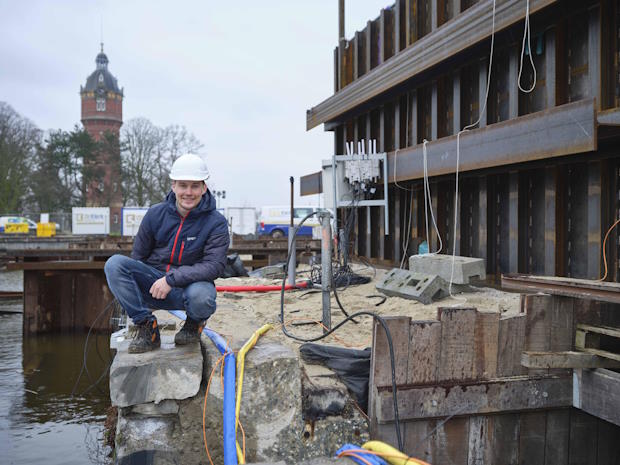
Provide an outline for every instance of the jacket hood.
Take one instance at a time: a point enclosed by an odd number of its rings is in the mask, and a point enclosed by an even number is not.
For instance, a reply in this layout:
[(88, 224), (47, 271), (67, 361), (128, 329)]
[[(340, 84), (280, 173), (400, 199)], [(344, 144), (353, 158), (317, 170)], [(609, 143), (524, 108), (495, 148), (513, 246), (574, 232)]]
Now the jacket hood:
[[(216, 202), (214, 197), (211, 193), (209, 189), (203, 195), (199, 203), (191, 212), (204, 213), (212, 211), (216, 209)], [(166, 195), (166, 203), (173, 211), (177, 212), (176, 205), (176, 196), (172, 190)]]

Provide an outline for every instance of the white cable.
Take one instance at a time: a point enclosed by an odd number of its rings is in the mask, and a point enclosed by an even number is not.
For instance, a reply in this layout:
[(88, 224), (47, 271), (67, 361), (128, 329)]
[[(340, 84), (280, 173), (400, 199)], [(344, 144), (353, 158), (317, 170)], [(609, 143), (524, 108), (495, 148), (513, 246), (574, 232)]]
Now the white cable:
[[(493, 1), (492, 24), (492, 29), (490, 53), (487, 80), (484, 103), (479, 113), (478, 119), (473, 123), (464, 127), (457, 135), (456, 165), (455, 178), (455, 188), (453, 242), (453, 249), (451, 267), (451, 274), (449, 284), (449, 294), (452, 298), (456, 298), (452, 293), (452, 289), (454, 274), (454, 269), (456, 253), (456, 239), (458, 223), (458, 207), (459, 185), (460, 146), (460, 136), (476, 126), (480, 123), (482, 116), (486, 110), (489, 92), (493, 60), (495, 28), (496, 0)], [(529, 15), (529, 0), (527, 0), (527, 15)], [(458, 298), (457, 300), (467, 301), (467, 299)]]
[[(402, 269), (405, 261), (408, 257), (407, 256), (407, 251), (410, 240), (411, 234), (411, 227), (413, 212), (412, 214), (412, 209), (414, 197), (414, 191), (415, 190), (411, 189), (411, 197), (409, 205), (409, 220), (407, 230), (408, 231), (407, 238), (404, 244), (403, 251), (403, 256), (401, 260), (400, 267)], [(406, 216), (405, 219), (406, 221)]]
[[(530, 43), (531, 41), (530, 25), (529, 16), (529, 0), (526, 0), (526, 12), (525, 19), (524, 30), (520, 60), (520, 64), (518, 76), (518, 87), (522, 92), (527, 93), (531, 93), (535, 89), (536, 85), (537, 77), (537, 73), (535, 65), (533, 59), (533, 55)], [(526, 38), (527, 36), (527, 46), (529, 53), (529, 58), (533, 71), (533, 81), (531, 86), (528, 90), (524, 89), (521, 85), (521, 78), (523, 67), (523, 63), (525, 48)]]

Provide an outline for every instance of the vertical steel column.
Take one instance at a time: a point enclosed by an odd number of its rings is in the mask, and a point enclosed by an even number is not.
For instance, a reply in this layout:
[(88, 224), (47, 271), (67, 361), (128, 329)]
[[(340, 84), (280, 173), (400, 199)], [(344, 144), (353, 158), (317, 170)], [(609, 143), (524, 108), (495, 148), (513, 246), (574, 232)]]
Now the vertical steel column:
[[(486, 108), (485, 101), (487, 82), (487, 76), (488, 60), (486, 58), (480, 61), (479, 74), (479, 102), (480, 122), (479, 127), (481, 128), (487, 126), (487, 113), (488, 109)], [(482, 111), (484, 107), (484, 112)]]
[(401, 48), (400, 39), (400, 27), (401, 7), (401, 3), (405, 0), (396, 0), (394, 7), (394, 55), (399, 53)]
[(438, 26), (438, 0), (430, 0), (431, 8), (431, 31), (434, 31)]
[(556, 34), (557, 28), (554, 28), (546, 31), (545, 38), (545, 76), (546, 96), (547, 100), (546, 104), (546, 108), (553, 108), (556, 104)]
[(460, 70), (453, 73), (453, 134), (457, 134), (461, 129), (461, 103), (460, 98), (461, 94), (460, 89)]
[(477, 257), (482, 258), (487, 262), (487, 206), (488, 202), (487, 189), (487, 176), (478, 176), (478, 205), (476, 218), (478, 223), (476, 244), (478, 248), (474, 249)]
[(544, 245), (544, 274), (548, 276), (555, 276), (556, 272), (555, 268), (556, 260), (556, 203), (557, 198), (556, 189), (557, 184), (556, 179), (556, 169), (552, 167), (545, 168), (545, 204)]
[(437, 81), (433, 81), (432, 87), (431, 102), (431, 138), (433, 141), (438, 139), (438, 85)]
[(601, 74), (600, 70), (601, 64), (601, 12), (600, 5), (596, 5), (588, 10), (589, 19), (588, 24), (588, 69), (591, 86), (591, 96), (596, 99), (596, 105), (598, 110), (602, 109), (601, 98)]
[[(411, 94), (411, 102), (409, 110), (409, 122), (410, 130), (408, 140), (408, 146), (413, 146), (417, 145), (418, 141), (418, 135), (417, 133), (418, 127), (417, 96), (417, 91), (418, 90), (414, 89)], [(406, 129), (409, 131), (409, 128)]]
[(380, 47), (379, 48), (378, 65), (382, 64), (385, 60), (385, 48), (386, 44), (385, 37), (385, 9), (381, 9), (380, 15), (379, 28), (379, 39), (378, 37)]
[(509, 66), (508, 81), (509, 103), (509, 118), (511, 119), (519, 116), (519, 110), (518, 106), (519, 98), (519, 91), (517, 82), (518, 76), (518, 68), (519, 64), (518, 62), (519, 58), (517, 50), (513, 47), (509, 53)]
[(518, 232), (518, 218), (519, 190), (518, 185), (519, 173), (515, 171), (509, 173), (509, 202), (508, 206), (509, 210), (509, 266), (507, 272), (514, 273), (518, 272), (518, 245), (519, 241)]
[(321, 242), (321, 274), (322, 296), (322, 322), (324, 326), (324, 333), (331, 328), (331, 306), (330, 296), (332, 288), (332, 247), (331, 216), (329, 212), (325, 210), (319, 213), (319, 219), (322, 227)]
[(588, 163), (587, 209), (587, 279), (600, 279), (601, 259), (602, 254), (601, 247), (602, 243), (601, 208), (601, 162), (597, 161)]
[[(385, 233), (385, 223), (384, 221), (385, 207), (381, 206), (379, 209), (379, 231), (375, 231), (379, 233), (378, 241), (379, 245), (379, 258), (383, 260), (385, 257), (385, 244), (386, 240)], [(378, 151), (382, 153), (386, 150), (385, 136), (386, 132), (385, 117), (386, 107), (382, 106), (380, 110), (379, 119), (379, 132)], [(383, 9), (382, 12), (382, 24), (384, 24), (385, 13)], [(387, 181), (386, 179), (384, 185), (387, 186), (388, 179)]]

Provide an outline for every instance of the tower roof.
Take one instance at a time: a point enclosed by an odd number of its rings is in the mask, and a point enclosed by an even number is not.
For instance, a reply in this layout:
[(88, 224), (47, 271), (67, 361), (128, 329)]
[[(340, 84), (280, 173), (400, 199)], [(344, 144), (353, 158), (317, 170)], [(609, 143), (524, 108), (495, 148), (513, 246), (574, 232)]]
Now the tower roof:
[(112, 75), (108, 69), (108, 65), (109, 61), (106, 54), (103, 51), (103, 44), (101, 44), (101, 51), (96, 57), (96, 70), (89, 75), (87, 79), (86, 84), (82, 89), (82, 91), (96, 91), (100, 89), (107, 91), (111, 91), (122, 94), (122, 89), (119, 89), (117, 79)]

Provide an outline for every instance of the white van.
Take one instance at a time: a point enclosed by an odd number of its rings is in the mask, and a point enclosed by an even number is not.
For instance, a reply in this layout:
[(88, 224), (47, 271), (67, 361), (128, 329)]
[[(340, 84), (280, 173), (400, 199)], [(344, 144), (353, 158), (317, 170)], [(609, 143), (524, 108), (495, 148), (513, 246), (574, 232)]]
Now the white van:
[[(288, 228), (290, 224), (290, 206), (267, 206), (260, 209), (258, 235), (269, 235), (274, 238), (288, 237)], [(320, 228), (320, 224), (316, 214), (306, 220), (304, 224), (298, 232), (297, 237), (313, 237), (313, 228)], [(307, 206), (294, 207), (294, 225), (298, 225), (304, 217), (310, 213), (317, 211), (319, 207)]]

